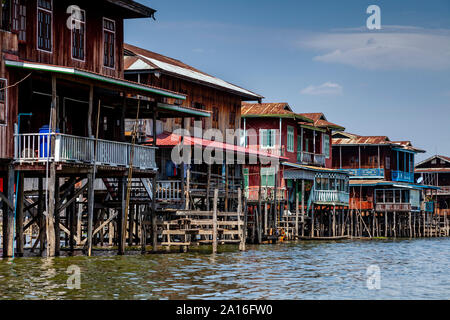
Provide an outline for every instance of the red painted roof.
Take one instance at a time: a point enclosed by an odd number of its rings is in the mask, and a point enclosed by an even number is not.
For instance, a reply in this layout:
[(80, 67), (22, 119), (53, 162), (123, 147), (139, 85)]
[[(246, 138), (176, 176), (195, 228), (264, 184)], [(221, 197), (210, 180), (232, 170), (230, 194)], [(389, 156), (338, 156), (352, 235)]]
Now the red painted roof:
[[(238, 153), (243, 153), (249, 155), (255, 155), (267, 158), (275, 158), (282, 159), (286, 160), (288, 158), (284, 157), (275, 155), (252, 148), (233, 145), (221, 142), (208, 140), (200, 138), (186, 136), (184, 139), (184, 144), (195, 145), (199, 145), (203, 147), (209, 147), (214, 148), (221, 149), (225, 151), (230, 151)], [(173, 147), (177, 145), (181, 142), (181, 136), (176, 134), (167, 132), (163, 132), (157, 136), (157, 147)], [(145, 145), (151, 145), (153, 141), (153, 138), (147, 138)]]

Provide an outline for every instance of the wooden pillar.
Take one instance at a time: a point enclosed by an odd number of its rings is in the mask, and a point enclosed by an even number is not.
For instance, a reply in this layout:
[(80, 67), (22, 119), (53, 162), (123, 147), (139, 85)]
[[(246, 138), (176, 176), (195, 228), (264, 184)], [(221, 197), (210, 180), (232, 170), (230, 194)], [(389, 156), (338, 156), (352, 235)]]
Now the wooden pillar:
[(302, 179), (301, 196), (301, 201), (302, 219), (302, 237), (304, 237), (305, 227), (306, 220), (305, 213), (305, 207), (304, 209), (305, 203), (305, 181), (306, 180)]
[[(55, 194), (56, 172), (56, 165), (55, 161), (51, 161), (50, 166), (50, 176), (47, 182), (48, 186), (48, 210), (46, 220), (47, 248), (47, 256), (51, 257), (55, 256), (55, 232), (54, 227), (55, 205)], [(50, 126), (52, 134), (56, 132), (57, 124), (57, 104), (56, 81), (56, 75), (52, 75), (52, 92), (51, 117)], [(56, 156), (55, 151), (55, 137), (53, 134), (50, 138), (51, 144), (51, 148), (50, 148), (52, 156)]]
[(60, 254), (60, 211), (58, 205), (60, 201), (59, 191), (60, 192), (59, 178), (56, 178), (55, 183), (55, 222), (54, 226), (55, 234), (55, 256), (59, 256)]
[(240, 187), (238, 190), (238, 208), (237, 212), (238, 216), (237, 222), (238, 220), (239, 239), (240, 241), (239, 246), (239, 250), (241, 251), (245, 251), (245, 232), (244, 225), (242, 217), (242, 192)]
[(126, 206), (126, 192), (125, 188), (126, 184), (126, 177), (120, 177), (118, 183), (118, 189), (119, 197), (121, 205), (118, 216), (118, 231), (117, 229), (118, 235), (118, 254), (122, 256), (125, 252), (126, 228), (125, 229), (126, 223), (126, 214), (125, 210)]
[(225, 195), (225, 201), (224, 199), (225, 205), (225, 211), (228, 211), (228, 204), (229, 194), (228, 196), (229, 190), (229, 168), (228, 163), (227, 165), (225, 161)]
[(94, 195), (95, 197), (94, 190), (94, 172), (95, 171), (91, 170), (88, 175), (88, 221), (87, 242), (87, 255), (91, 257), (92, 249), (92, 241), (93, 225), (94, 203)]
[[(4, 201), (3, 212), (3, 257), (13, 257), (14, 235), (14, 208), (9, 207)], [(7, 194), (6, 196), (9, 201), (13, 206), (14, 202), (14, 168), (11, 163), (8, 167), (6, 185)]]
[(213, 225), (212, 244), (212, 250), (213, 254), (217, 252), (217, 209), (218, 195), (218, 191), (217, 187), (214, 191), (214, 195), (213, 212)]
[[(157, 242), (158, 236), (157, 232), (158, 230), (157, 225), (156, 204), (157, 178), (156, 174), (155, 174), (152, 179), (152, 194), (153, 196), (152, 201), (151, 222), (152, 220), (151, 226), (152, 224), (152, 251), (153, 253), (157, 252)], [(157, 113), (156, 105), (154, 105), (153, 110), (153, 133), (152, 131), (153, 139), (153, 146), (156, 147), (157, 145), (157, 138), (156, 123), (158, 114)]]
[(129, 226), (128, 233), (129, 234), (128, 241), (128, 245), (132, 247), (134, 238), (133, 240), (134, 224), (134, 215), (135, 213), (134, 206), (135, 205), (131, 204), (129, 206), (129, 210), (128, 217), (129, 215), (128, 221), (129, 219), (128, 228)]
[(314, 238), (314, 230), (315, 226), (314, 217), (314, 203), (312, 203), (311, 206), (311, 238)]
[(299, 220), (299, 207), (298, 190), (298, 180), (296, 180), (295, 195), (296, 217), (295, 215), (295, 230), (294, 234), (295, 238), (298, 238)]
[(17, 256), (22, 257), (24, 253), (24, 234), (23, 230), (24, 216), (24, 176), (23, 172), (18, 171), (18, 186), (16, 186), (17, 190), (16, 205), (16, 248)]
[(211, 176), (211, 164), (208, 164), (207, 167), (207, 182), (206, 199), (206, 210), (209, 211), (210, 211), (210, 194)]
[[(69, 206), (67, 211), (65, 212), (68, 216), (69, 232), (69, 244), (70, 252), (73, 254), (75, 242), (76, 226), (76, 216), (77, 218), (76, 211), (76, 201)], [(72, 199), (73, 198), (75, 193), (74, 186), (72, 186), (69, 194), (69, 198)]]

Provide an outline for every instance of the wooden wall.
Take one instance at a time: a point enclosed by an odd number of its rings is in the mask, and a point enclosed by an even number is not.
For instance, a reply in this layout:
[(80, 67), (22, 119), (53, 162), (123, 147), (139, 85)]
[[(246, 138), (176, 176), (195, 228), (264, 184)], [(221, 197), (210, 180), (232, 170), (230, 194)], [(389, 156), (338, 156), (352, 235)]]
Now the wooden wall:
[[(45, 52), (37, 49), (37, 0), (27, 0), (27, 21), (26, 42), (19, 44), (19, 57), (24, 60), (57, 65), (70, 66), (84, 69), (105, 75), (119, 77), (123, 77), (123, 19), (120, 11), (114, 7), (105, 5), (103, 1), (69, 0), (53, 0), (53, 46), (52, 53)], [(85, 62), (72, 59), (71, 46), (71, 31), (67, 26), (67, 20), (70, 16), (66, 11), (70, 5), (77, 5), (86, 12), (86, 35)], [(115, 68), (111, 69), (103, 66), (103, 17), (116, 21), (116, 49)]]
[[(14, 147), (13, 139), (14, 129), (14, 125), (17, 121), (17, 102), (18, 92), (17, 87), (13, 87), (6, 90), (7, 97), (6, 124), (0, 124), (0, 159), (9, 159), (13, 157)], [(0, 78), (7, 79), (7, 85), (9, 86), (15, 83), (17, 80), (13, 72), (9, 72), (5, 67), (4, 62), (4, 55), (17, 53), (17, 49), (18, 43), (16, 35), (11, 33), (2, 31), (0, 29)]]
[[(187, 95), (187, 99), (183, 101), (182, 106), (190, 107), (194, 107), (196, 103), (204, 105), (205, 110), (212, 111), (214, 107), (219, 109), (218, 128), (224, 135), (226, 129), (238, 129), (240, 126), (240, 118), (241, 98), (237, 95), (217, 89), (168, 75), (162, 74), (158, 77), (152, 74), (141, 74), (140, 79), (142, 83), (185, 94)], [(174, 130), (181, 127), (181, 119), (166, 119), (164, 123), (164, 131), (172, 132)], [(205, 130), (213, 127), (212, 114), (211, 117), (205, 119)], [(127, 75), (126, 78), (137, 82), (137, 75)], [(230, 113), (235, 115), (230, 124)], [(186, 128), (190, 127), (190, 121), (186, 121)]]

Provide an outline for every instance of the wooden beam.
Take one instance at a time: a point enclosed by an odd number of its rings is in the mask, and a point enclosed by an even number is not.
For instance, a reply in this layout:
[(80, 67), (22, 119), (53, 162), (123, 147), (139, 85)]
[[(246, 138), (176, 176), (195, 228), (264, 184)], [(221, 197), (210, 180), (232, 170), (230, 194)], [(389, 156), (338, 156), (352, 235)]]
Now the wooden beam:
[(214, 191), (213, 214), (213, 222), (212, 247), (212, 251), (214, 255), (217, 251), (217, 207), (218, 195), (218, 191), (217, 187)]
[(16, 186), (17, 190), (17, 194), (16, 201), (17, 205), (16, 212), (16, 244), (17, 256), (22, 257), (24, 253), (24, 230), (23, 226), (24, 222), (24, 175), (22, 172), (18, 172), (18, 186)]

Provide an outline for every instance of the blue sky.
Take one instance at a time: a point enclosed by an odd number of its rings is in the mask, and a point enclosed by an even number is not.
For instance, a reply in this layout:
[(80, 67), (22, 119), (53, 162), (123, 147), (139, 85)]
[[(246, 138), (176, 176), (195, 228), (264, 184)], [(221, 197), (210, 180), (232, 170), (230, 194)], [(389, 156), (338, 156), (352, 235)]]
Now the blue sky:
[[(139, 0), (157, 10), (156, 20), (141, 19), (126, 21), (125, 38), (127, 42), (183, 61), (203, 71), (263, 95), (266, 102), (288, 102), (296, 112), (324, 112), (328, 120), (346, 127), (347, 131), (362, 135), (387, 135), (392, 140), (411, 140), (414, 145), (427, 150), (427, 154), (418, 156), (419, 160), (437, 153), (450, 156), (450, 0), (417, 1), (391, 0), (301, 1), (275, 0)], [(366, 29), (367, 6), (377, 4), (381, 9), (381, 30)]]

